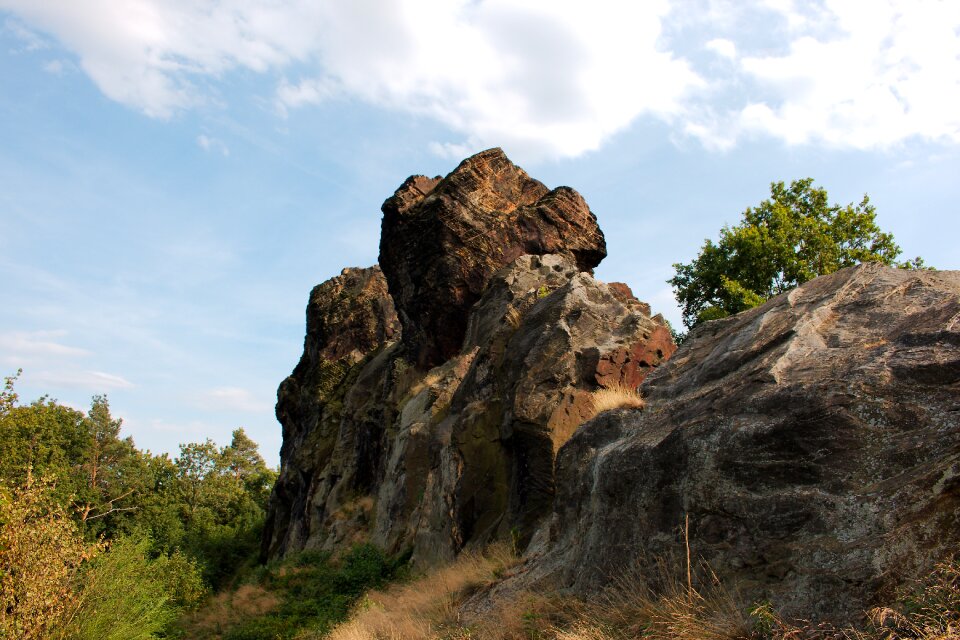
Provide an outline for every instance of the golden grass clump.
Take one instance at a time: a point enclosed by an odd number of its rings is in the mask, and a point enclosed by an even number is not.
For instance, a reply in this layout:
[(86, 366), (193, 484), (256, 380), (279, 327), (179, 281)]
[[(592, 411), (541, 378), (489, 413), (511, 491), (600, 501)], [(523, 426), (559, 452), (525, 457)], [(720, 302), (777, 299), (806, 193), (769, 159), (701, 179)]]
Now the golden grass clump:
[(639, 392), (634, 388), (618, 383), (606, 388), (599, 388), (591, 394), (592, 398), (593, 411), (592, 418), (604, 411), (615, 409), (644, 409), (645, 403)]
[(571, 633), (557, 635), (558, 640), (604, 640), (618, 638), (648, 638), (652, 640), (743, 640), (752, 637), (754, 622), (733, 592), (725, 588), (706, 565), (700, 566), (698, 584), (691, 581), (690, 573), (684, 576), (677, 563), (671, 563), (662, 559), (642, 568), (638, 567), (626, 572), (612, 584), (610, 588), (588, 607), (584, 620)]
[(885, 640), (960, 640), (960, 559), (954, 559), (939, 564), (925, 580), (913, 586), (913, 592), (904, 594), (896, 607), (879, 607), (868, 611), (868, 618), (874, 629), (873, 633), (848, 635), (854, 640), (871, 640), (881, 637)]
[(463, 601), (477, 590), (494, 582), (500, 574), (516, 562), (516, 556), (504, 545), (490, 547), (485, 553), (464, 553), (451, 564), (432, 570), (424, 576), (411, 582), (395, 585), (381, 592), (370, 592), (348, 621), (335, 628), (328, 637), (332, 640), (390, 640), (394, 639), (415, 640), (437, 638), (478, 637), (474, 635), (457, 636), (461, 631), (458, 608)]

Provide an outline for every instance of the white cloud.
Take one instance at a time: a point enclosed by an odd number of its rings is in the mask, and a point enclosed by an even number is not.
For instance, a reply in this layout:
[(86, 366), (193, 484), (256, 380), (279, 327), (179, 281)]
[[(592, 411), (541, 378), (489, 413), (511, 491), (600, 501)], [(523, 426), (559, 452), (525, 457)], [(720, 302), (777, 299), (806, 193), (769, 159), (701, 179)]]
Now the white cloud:
[(278, 72), (296, 67), (302, 78), (279, 81), (275, 100), (284, 109), (316, 103), (341, 93), (381, 106), (435, 118), (469, 140), (471, 147), (499, 144), (526, 155), (572, 156), (594, 148), (643, 113), (667, 117), (678, 110), (683, 96), (700, 81), (686, 63), (657, 48), (662, 16), (670, 10), (668, 2), (625, 3), (607, 0), (587, 4), (573, 0), (457, 0), (430, 0), (274, 3), (251, 0), (225, 0), (214, 5), (183, 0), (90, 0), (81, 4), (68, 0), (0, 0), (0, 5), (57, 38), (80, 57), (80, 65), (107, 96), (158, 118), (208, 102), (206, 84), (235, 69)]
[(766, 0), (765, 4), (780, 11), (792, 36), (786, 52), (740, 55), (741, 78), (752, 83), (762, 94), (762, 99), (752, 99), (721, 116), (712, 108), (716, 124), (695, 123), (700, 128), (689, 132), (712, 144), (723, 146), (733, 137), (758, 133), (775, 136), (789, 144), (825, 144), (829, 146), (863, 149), (887, 148), (912, 138), (957, 144), (960, 139), (960, 45), (960, 4), (927, 0), (879, 0), (869, 3), (853, 3), (842, 0), (826, 0), (819, 11), (802, 14), (791, 1)]
[(205, 151), (213, 151), (218, 152), (225, 157), (230, 155), (229, 149), (224, 142), (216, 138), (202, 134), (197, 137), (197, 144)]
[(259, 413), (271, 410), (273, 403), (258, 397), (254, 393), (244, 388), (225, 386), (208, 390), (199, 395), (195, 404), (200, 408), (212, 411), (234, 411), (248, 413)]
[(41, 371), (24, 375), (24, 380), (34, 385), (49, 388), (56, 387), (85, 390), (100, 393), (114, 390), (134, 388), (134, 384), (121, 376), (98, 371), (60, 370), (56, 371)]
[[(960, 143), (960, 3), (931, 0), (877, 0), (873, 2), (770, 0), (657, 0), (650, 2), (551, 0), (361, 0), (346, 2), (240, 0), (200, 3), (189, 0), (86, 0), (0, 0), (0, 4), (34, 28), (50, 33), (78, 55), (81, 67), (107, 96), (157, 118), (216, 101), (216, 84), (232, 71), (249, 70), (276, 78), (274, 100), (280, 114), (343, 97), (434, 119), (451, 129), (453, 140), (432, 143), (435, 153), (459, 155), (496, 144), (524, 158), (575, 156), (593, 149), (640, 117), (660, 118), (712, 148), (728, 148), (745, 136), (773, 136), (791, 144), (818, 144), (865, 149), (889, 147), (911, 138)], [(197, 144), (213, 149), (213, 140), (201, 135)]]
[(737, 53), (735, 43), (728, 39), (724, 38), (715, 38), (705, 43), (705, 47), (709, 50), (724, 58), (731, 59), (736, 58)]
[(90, 355), (90, 351), (60, 343), (55, 339), (65, 337), (67, 331), (35, 331), (31, 332), (16, 331), (0, 334), (0, 349), (6, 351), (9, 356), (71, 357), (70, 358)]

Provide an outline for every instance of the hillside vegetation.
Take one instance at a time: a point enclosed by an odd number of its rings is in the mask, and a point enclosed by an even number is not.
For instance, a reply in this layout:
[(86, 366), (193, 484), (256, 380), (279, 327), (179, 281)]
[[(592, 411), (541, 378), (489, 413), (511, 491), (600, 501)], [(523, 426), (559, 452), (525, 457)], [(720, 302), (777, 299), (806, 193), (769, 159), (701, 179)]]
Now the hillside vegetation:
[(230, 444), (219, 449), (212, 441), (184, 444), (174, 459), (137, 449), (132, 439), (120, 437), (121, 421), (112, 417), (106, 396), (95, 396), (86, 414), (44, 397), (30, 404), (20, 404), (13, 377), (7, 377), (0, 399), (0, 562), (0, 637), (12, 639), (46, 638), (127, 640), (177, 635), (173, 624), (181, 613), (198, 607), (208, 591), (223, 587), (240, 568), (252, 562), (259, 545), (266, 503), (275, 473), (266, 466), (254, 443), (238, 428)]

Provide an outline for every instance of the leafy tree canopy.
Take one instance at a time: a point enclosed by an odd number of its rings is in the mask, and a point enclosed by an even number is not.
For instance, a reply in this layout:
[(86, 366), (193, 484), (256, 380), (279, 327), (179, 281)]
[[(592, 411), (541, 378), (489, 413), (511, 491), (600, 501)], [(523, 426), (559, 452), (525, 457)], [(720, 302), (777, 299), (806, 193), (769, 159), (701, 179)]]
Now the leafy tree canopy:
[(20, 404), (14, 387), (19, 373), (6, 377), (0, 395), (0, 491), (27, 485), (31, 476), (49, 481), (45, 496), (73, 521), (86, 540), (149, 540), (149, 561), (185, 562), (200, 572), (208, 585), (216, 586), (233, 575), (237, 568), (255, 556), (269, 496), (277, 472), (266, 465), (255, 444), (241, 428), (234, 431), (230, 445), (219, 448), (212, 440), (180, 445), (180, 455), (174, 459), (137, 449), (131, 438), (121, 436), (122, 421), (113, 417), (106, 396), (94, 396), (86, 414), (44, 397), (30, 404)]
[(890, 233), (882, 232), (875, 222), (875, 210), (866, 195), (860, 203), (841, 206), (829, 203), (826, 190), (814, 186), (811, 177), (793, 182), (787, 187), (784, 182), (771, 183), (771, 198), (744, 212), (742, 221), (734, 227), (723, 226), (718, 243), (706, 240), (697, 258), (688, 264), (673, 264), (676, 275), (669, 280), (682, 307), (684, 324), (690, 328), (702, 321), (723, 317), (757, 306), (769, 298), (814, 278), (859, 263), (872, 261), (909, 268), (924, 268), (922, 258), (897, 264), (901, 250)]

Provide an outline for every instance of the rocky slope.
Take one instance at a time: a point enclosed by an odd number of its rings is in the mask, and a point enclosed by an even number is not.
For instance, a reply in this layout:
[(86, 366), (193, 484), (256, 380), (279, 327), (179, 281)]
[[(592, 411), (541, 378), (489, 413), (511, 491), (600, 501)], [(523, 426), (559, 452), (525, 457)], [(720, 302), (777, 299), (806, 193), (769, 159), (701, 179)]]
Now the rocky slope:
[(383, 206), (380, 268), (352, 269), (314, 289), (308, 308), (304, 356), (278, 392), (277, 416), (284, 428), (281, 472), (272, 497), (262, 552), (267, 558), (306, 548), (333, 549), (364, 538), (395, 552), (410, 548), (422, 564), (448, 559), (465, 547), (505, 538), (523, 547), (551, 509), (554, 496), (555, 452), (590, 412), (589, 392), (601, 385), (637, 384), (675, 349), (666, 324), (624, 286), (598, 283), (589, 272), (606, 255), (603, 236), (583, 198), (570, 188), (546, 189), (494, 148), (468, 159), (445, 178), (410, 177)]
[(547, 542), (512, 584), (500, 585), (502, 593), (545, 583), (583, 593), (601, 587), (624, 568), (645, 558), (685, 554), (682, 531), (689, 515), (689, 539), (693, 554), (705, 558), (724, 583), (737, 586), (746, 604), (768, 600), (787, 615), (818, 620), (855, 621), (906, 578), (923, 573), (960, 549), (960, 272), (916, 272), (868, 264), (818, 278), (751, 311), (700, 327), (666, 365), (656, 370), (640, 387), (648, 404), (643, 412), (608, 412), (582, 427), (560, 452), (557, 467), (557, 494)]

